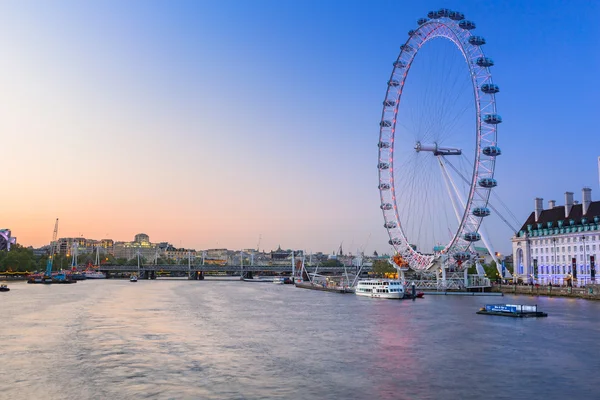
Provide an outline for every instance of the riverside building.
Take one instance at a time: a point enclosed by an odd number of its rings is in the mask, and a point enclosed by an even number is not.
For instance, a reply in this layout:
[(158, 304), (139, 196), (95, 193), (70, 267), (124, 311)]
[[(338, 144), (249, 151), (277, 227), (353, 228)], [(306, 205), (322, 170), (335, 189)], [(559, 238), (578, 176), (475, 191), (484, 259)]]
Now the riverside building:
[(515, 276), (528, 283), (551, 284), (561, 285), (570, 282), (576, 287), (596, 282), (597, 261), (600, 254), (600, 201), (592, 201), (591, 188), (582, 188), (581, 204), (573, 199), (573, 192), (565, 192), (565, 204), (556, 206), (556, 200), (549, 200), (547, 209), (543, 209), (543, 199), (535, 198), (534, 209), (519, 231), (512, 239), (512, 248)]

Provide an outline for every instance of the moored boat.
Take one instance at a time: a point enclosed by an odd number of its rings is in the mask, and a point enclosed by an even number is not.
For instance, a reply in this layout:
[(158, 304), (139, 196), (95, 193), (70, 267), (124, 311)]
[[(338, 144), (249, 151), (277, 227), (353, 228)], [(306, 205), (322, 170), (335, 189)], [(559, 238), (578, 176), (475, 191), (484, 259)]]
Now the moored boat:
[(401, 299), (405, 298), (406, 292), (405, 286), (400, 280), (386, 279), (368, 279), (358, 281), (355, 291), (355, 294), (359, 296), (393, 299)]
[(9, 289), (6, 284), (2, 284), (1, 286), (0, 284), (0, 292), (6, 292), (10, 291), (10, 287)]
[(138, 279), (136, 275), (132, 275), (130, 278), (130, 282), (137, 282), (138, 280)]

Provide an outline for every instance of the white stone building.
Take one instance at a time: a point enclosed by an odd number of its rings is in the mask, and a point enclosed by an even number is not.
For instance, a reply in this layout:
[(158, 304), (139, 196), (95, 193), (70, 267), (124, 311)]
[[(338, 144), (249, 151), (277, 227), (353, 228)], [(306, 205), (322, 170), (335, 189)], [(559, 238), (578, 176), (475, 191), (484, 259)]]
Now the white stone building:
[(596, 280), (597, 264), (600, 253), (600, 201), (591, 201), (591, 188), (582, 188), (582, 203), (574, 201), (572, 192), (565, 192), (565, 204), (557, 206), (554, 200), (549, 200), (547, 209), (543, 209), (543, 199), (536, 198), (533, 212), (529, 216), (517, 234), (512, 239), (512, 250), (515, 276), (527, 283), (552, 284), (565, 284), (570, 281), (575, 286), (583, 286)]

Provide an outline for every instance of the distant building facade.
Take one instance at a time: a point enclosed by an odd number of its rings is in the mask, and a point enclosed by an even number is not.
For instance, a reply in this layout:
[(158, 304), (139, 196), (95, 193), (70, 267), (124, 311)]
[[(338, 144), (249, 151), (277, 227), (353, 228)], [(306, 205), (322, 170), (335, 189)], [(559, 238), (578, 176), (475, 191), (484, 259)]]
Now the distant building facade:
[(158, 245), (150, 242), (148, 235), (141, 233), (136, 235), (133, 242), (114, 242), (114, 257), (119, 258), (132, 259), (138, 256), (142, 257), (147, 260), (154, 260), (159, 254)]

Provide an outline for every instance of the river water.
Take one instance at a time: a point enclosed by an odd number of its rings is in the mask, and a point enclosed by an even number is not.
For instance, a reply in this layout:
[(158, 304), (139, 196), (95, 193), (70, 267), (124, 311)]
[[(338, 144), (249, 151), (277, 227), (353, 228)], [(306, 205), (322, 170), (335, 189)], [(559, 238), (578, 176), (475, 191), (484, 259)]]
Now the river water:
[[(20, 282), (10, 282), (11, 292), (0, 294), (0, 399), (428, 399), (600, 399), (600, 302), (559, 298), (426, 296), (415, 301), (384, 300), (299, 289), (289, 285), (243, 282), (168, 280), (145, 281), (90, 280), (71, 285), (30, 285)], [(475, 311), (484, 304), (497, 302), (536, 304), (550, 316), (542, 319), (517, 319), (476, 315)]]

